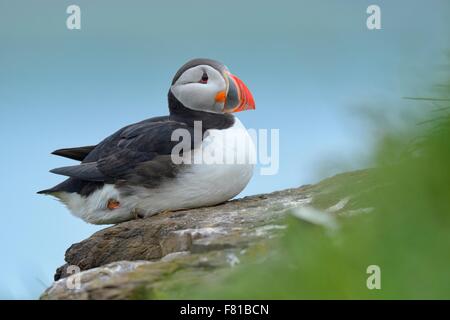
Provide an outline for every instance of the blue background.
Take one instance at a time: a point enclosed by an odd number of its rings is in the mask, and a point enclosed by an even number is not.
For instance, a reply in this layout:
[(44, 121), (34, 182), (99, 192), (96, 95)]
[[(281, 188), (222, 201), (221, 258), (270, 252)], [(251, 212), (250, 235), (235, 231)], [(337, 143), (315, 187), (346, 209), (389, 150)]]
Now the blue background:
[[(222, 61), (251, 88), (257, 104), (257, 111), (241, 113), (239, 117), (248, 128), (280, 129), (280, 172), (274, 176), (255, 175), (243, 195), (266, 192), (315, 182), (334, 173), (370, 165), (370, 149), (383, 128), (370, 125), (367, 114), (385, 118), (385, 123), (396, 123), (411, 116), (412, 103), (403, 101), (402, 97), (422, 94), (424, 85), (430, 81), (428, 74), (445, 62), (450, 40), (449, 33), (450, 4), (449, 0), (415, 1), (411, 0), (381, 1), (224, 1), (199, 0), (191, 1), (12, 1), (0, 0), (0, 97), (1, 173), (0, 298), (36, 298), (51, 283), (54, 270), (63, 263), (64, 252), (71, 244), (82, 240), (102, 227), (89, 225), (74, 217), (61, 204), (49, 197), (39, 196), (35, 192), (60, 182), (61, 178), (47, 172), (51, 168), (72, 164), (69, 160), (48, 155), (53, 149), (94, 144), (124, 125), (150, 117), (167, 114), (166, 96), (172, 76), (184, 62), (195, 57), (208, 57)], [(366, 9), (369, 4), (378, 4), (382, 11), (382, 30), (370, 31), (366, 28)], [(82, 30), (69, 31), (66, 27), (66, 7), (74, 3), (81, 7)]]

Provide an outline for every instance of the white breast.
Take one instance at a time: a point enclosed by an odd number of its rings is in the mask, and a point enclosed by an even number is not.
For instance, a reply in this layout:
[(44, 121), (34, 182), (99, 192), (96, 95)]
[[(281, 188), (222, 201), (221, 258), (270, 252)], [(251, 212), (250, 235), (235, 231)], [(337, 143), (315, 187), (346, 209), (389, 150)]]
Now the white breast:
[[(208, 130), (208, 136), (203, 140), (202, 148), (185, 155), (186, 161), (191, 160), (191, 164), (185, 165), (176, 178), (163, 183), (155, 189), (150, 189), (143, 187), (133, 187), (133, 192), (131, 196), (123, 197), (113, 185), (107, 185), (102, 189), (95, 192), (87, 198), (81, 197), (75, 194), (66, 195), (68, 201), (64, 201), (74, 214), (91, 223), (103, 224), (124, 221), (132, 218), (132, 211), (136, 209), (142, 215), (148, 216), (167, 210), (171, 211), (213, 205), (224, 202), (238, 195), (246, 186), (252, 177), (256, 154), (253, 142), (247, 131), (240, 121), (236, 118), (234, 126), (224, 130)], [(109, 198), (114, 198), (120, 202), (120, 208), (111, 211), (106, 208), (106, 204)], [(197, 163), (200, 159), (203, 163)]]
[[(148, 190), (144, 188), (136, 188), (136, 196), (141, 198), (138, 202), (139, 209), (150, 215), (161, 211), (183, 209), (212, 205), (224, 202), (238, 195), (246, 186), (252, 177), (255, 157), (255, 149), (252, 139), (240, 121), (236, 119), (234, 126), (225, 130), (208, 130), (208, 137), (203, 141), (201, 149), (196, 149), (194, 154), (186, 154), (185, 158), (190, 160), (191, 164), (186, 166), (175, 179), (165, 183), (156, 189)], [(201, 159), (202, 163), (195, 162)]]

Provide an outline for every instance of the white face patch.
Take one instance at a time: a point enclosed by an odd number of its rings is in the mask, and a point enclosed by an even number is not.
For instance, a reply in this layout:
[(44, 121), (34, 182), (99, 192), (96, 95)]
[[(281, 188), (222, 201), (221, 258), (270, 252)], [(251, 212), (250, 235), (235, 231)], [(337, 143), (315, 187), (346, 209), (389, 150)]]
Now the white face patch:
[[(175, 97), (186, 107), (194, 110), (218, 113), (222, 113), (224, 102), (216, 102), (216, 95), (222, 91), (227, 91), (227, 84), (224, 78), (220, 72), (208, 65), (199, 65), (185, 71), (179, 78), (171, 88), (171, 90)], [(205, 72), (208, 78), (207, 83), (202, 83), (200, 82)]]

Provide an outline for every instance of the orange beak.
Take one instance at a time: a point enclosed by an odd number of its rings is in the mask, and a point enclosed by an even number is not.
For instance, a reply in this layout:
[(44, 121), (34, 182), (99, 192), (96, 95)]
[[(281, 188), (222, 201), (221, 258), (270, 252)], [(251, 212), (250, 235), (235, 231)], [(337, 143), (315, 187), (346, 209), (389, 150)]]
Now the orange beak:
[(255, 102), (253, 97), (251, 93), (245, 84), (239, 78), (235, 76), (230, 73), (226, 73), (225, 75), (228, 82), (228, 92), (225, 99), (224, 112), (228, 113), (232, 113), (237, 112), (248, 110), (255, 110)]

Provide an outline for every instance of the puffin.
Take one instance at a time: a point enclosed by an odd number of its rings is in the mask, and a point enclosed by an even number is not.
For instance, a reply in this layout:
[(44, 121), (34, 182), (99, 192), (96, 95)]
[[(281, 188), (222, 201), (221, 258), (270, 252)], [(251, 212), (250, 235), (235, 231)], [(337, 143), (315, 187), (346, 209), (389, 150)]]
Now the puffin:
[(67, 177), (65, 181), (49, 189), (39, 191), (38, 194), (51, 195), (63, 203), (73, 215), (91, 224), (114, 224), (161, 213), (216, 205), (227, 201), (238, 195), (248, 184), (253, 174), (256, 150), (250, 134), (234, 113), (255, 108), (254, 98), (247, 86), (222, 63), (211, 59), (198, 58), (188, 61), (175, 74), (168, 93), (168, 103), (169, 115), (151, 118), (126, 126), (94, 145), (56, 150), (52, 154), (78, 161), (78, 164), (54, 169), (49, 172)]

